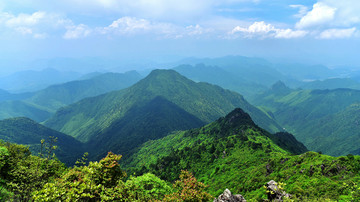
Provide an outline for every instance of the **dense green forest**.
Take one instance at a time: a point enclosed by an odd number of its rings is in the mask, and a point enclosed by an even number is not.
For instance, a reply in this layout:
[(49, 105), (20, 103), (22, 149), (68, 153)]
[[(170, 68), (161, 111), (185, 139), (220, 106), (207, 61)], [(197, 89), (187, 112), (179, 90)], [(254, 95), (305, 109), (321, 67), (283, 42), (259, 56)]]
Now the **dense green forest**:
[(326, 154), (335, 156), (346, 155), (350, 153), (357, 154), (356, 151), (359, 147), (360, 142), (359, 135), (359, 127), (357, 123), (358, 118), (357, 108), (360, 98), (360, 91), (351, 89), (315, 90), (290, 89), (281, 82), (277, 82), (270, 90), (257, 96), (250, 101), (268, 113), (280, 124), (288, 131), (292, 133), (311, 150), (316, 151), (320, 151)]
[(241, 110), (237, 109), (215, 122), (201, 128), (172, 134), (162, 139), (148, 142), (124, 164), (126, 168), (138, 174), (149, 172), (156, 174), (162, 179), (171, 181), (175, 179), (182, 169), (187, 169), (195, 173), (195, 177), (209, 186), (206, 190), (211, 194), (218, 196), (226, 186), (233, 192), (242, 194), (247, 199), (261, 200), (267, 197), (263, 185), (272, 179), (279, 182), (286, 183), (286, 191), (292, 194), (294, 199), (301, 200), (327, 199), (331, 200), (348, 199), (350, 192), (344, 191), (349, 184), (356, 191), (355, 183), (359, 181), (359, 156), (349, 155), (345, 157), (337, 158), (313, 152), (308, 152), (298, 155), (293, 154), (307, 151), (301, 143), (293, 144), (291, 148), (281, 142), (288, 142), (289, 137), (285, 137), (285, 141), (279, 141), (284, 135), (271, 135), (254, 124), (248, 115)]
[(0, 167), (1, 189), (0, 196), (2, 200), (69, 201), (81, 200), (88, 201), (211, 201), (227, 188), (233, 192), (241, 194), (248, 200), (265, 200), (269, 195), (264, 185), (271, 180), (279, 181), (279, 187), (291, 195), (291, 200), (311, 201), (316, 200), (360, 200), (360, 190), (357, 186), (360, 178), (360, 157), (351, 155), (343, 157), (332, 157), (314, 152), (310, 152), (290, 134), (286, 133), (271, 134), (260, 128), (253, 122), (249, 115), (240, 109), (235, 109), (226, 116), (203, 127), (175, 133), (158, 140), (150, 141), (144, 144), (136, 154), (124, 161), (119, 161), (123, 156), (109, 152), (106, 157), (98, 161), (88, 162), (86, 153), (76, 161), (75, 166), (68, 168), (55, 157), (56, 150), (55, 145), (47, 146), (50, 142), (41, 139), (41, 149), (38, 156), (33, 156), (27, 146), (0, 142), (0, 154), (1, 162)]

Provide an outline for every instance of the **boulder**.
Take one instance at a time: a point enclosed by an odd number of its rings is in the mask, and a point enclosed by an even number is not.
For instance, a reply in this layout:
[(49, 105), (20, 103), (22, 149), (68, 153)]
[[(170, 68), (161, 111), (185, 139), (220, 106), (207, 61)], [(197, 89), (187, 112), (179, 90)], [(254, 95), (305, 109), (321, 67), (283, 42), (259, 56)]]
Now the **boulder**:
[(240, 194), (234, 195), (231, 194), (230, 190), (226, 189), (223, 193), (224, 194), (219, 195), (219, 196), (216, 200), (216, 197), (213, 202), (246, 202), (245, 198), (241, 195)]
[(291, 195), (287, 193), (279, 186), (278, 187), (278, 183), (273, 180), (270, 180), (266, 185), (267, 192), (268, 198), (268, 200), (273, 201), (283, 201), (284, 198), (290, 198), (291, 196)]

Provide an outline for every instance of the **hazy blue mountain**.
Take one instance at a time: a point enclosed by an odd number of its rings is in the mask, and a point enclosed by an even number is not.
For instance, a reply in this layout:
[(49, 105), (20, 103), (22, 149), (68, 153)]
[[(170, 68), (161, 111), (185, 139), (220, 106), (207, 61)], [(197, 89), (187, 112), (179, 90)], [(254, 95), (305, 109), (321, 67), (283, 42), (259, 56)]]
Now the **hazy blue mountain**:
[(320, 90), (331, 89), (344, 88), (355, 89), (360, 90), (360, 83), (350, 78), (331, 78), (333, 79), (318, 80), (309, 82), (305, 82), (303, 85), (299, 86), (304, 89), (322, 89)]
[(66, 82), (68, 81), (75, 80), (82, 75), (79, 73), (70, 71), (66, 72), (58, 71), (54, 69), (49, 68), (41, 71), (33, 71), (31, 70), (18, 72), (2, 78), (0, 80), (0, 88), (4, 89), (10, 92), (14, 92), (18, 93), (23, 92), (33, 92), (47, 87), (54, 84)]
[(180, 61), (184, 64), (190, 64), (195, 65), (201, 63), (210, 66), (216, 66), (237, 77), (247, 83), (268, 86), (279, 80), (287, 80), (287, 78), (273, 67), (271, 63), (263, 59), (259, 58), (254, 58), (239, 56), (228, 56), (224, 57), (210, 59), (208, 58), (202, 59), (194, 58), (190, 58)]
[(299, 81), (312, 80), (327, 79), (332, 77), (339, 76), (339, 74), (334, 71), (323, 65), (315, 65), (295, 64), (278, 64), (274, 65), (275, 70), (276, 69), (280, 72), (288, 77), (290, 77), (299, 80)]
[(173, 69), (183, 75), (192, 80), (196, 81), (200, 81), (218, 85), (226, 89), (232, 90), (237, 92), (247, 97), (252, 96), (256, 94), (264, 91), (267, 89), (265, 86), (261, 85), (249, 80), (243, 79), (242, 75), (239, 75), (231, 73), (222, 68), (215, 66), (207, 66), (203, 64), (198, 64), (193, 66), (191, 65), (181, 65), (174, 68)]
[(27, 117), (39, 122), (45, 121), (47, 119), (52, 115), (52, 113), (43, 108), (40, 107), (24, 101), (14, 100), (16, 101), (6, 101), (0, 102), (0, 120), (3, 119), (17, 117)]
[(10, 93), (7, 91), (0, 89), (0, 103), (1, 101), (16, 100), (22, 100), (30, 97), (35, 93), (22, 93), (16, 94)]
[(35, 93), (36, 94), (27, 100), (27, 101), (43, 107), (46, 107), (49, 111), (54, 112), (59, 108), (76, 102), (84, 98), (96, 96), (105, 93), (112, 91), (117, 90), (123, 89), (132, 85), (138, 81), (143, 77), (135, 71), (131, 71), (124, 73), (104, 73), (85, 80), (78, 80), (56, 85), (53, 85)]

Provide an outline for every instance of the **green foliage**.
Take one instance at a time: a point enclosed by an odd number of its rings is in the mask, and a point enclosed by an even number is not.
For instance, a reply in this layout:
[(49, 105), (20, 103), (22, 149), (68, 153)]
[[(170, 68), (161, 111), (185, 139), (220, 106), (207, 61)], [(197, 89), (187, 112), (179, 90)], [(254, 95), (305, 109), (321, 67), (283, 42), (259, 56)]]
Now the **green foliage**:
[(159, 200), (163, 200), (164, 196), (169, 194), (173, 192), (173, 191), (172, 187), (168, 185), (168, 183), (162, 180), (154, 175), (150, 173), (146, 173), (146, 174), (136, 177), (131, 176), (130, 179), (127, 180), (125, 184), (126, 188), (133, 194), (130, 195), (133, 195), (141, 201)]
[(180, 179), (176, 181), (173, 185), (175, 192), (171, 194), (165, 196), (165, 197), (162, 201), (174, 201), (178, 202), (185, 201), (183, 202), (198, 201), (210, 201), (213, 197), (205, 191), (206, 186), (202, 183), (197, 181), (197, 179), (188, 171), (181, 170)]
[(125, 172), (121, 170), (118, 162), (121, 158), (121, 155), (116, 155), (110, 152), (106, 157), (98, 162), (90, 162), (88, 166), (74, 167), (53, 182), (50, 182), (44, 185), (42, 189), (33, 193), (33, 199), (41, 201), (85, 201), (108, 201), (121, 200), (128, 197), (125, 189), (125, 185), (122, 179), (126, 176)]
[[(10, 193), (5, 196), (13, 198), (12, 199), (16, 200), (30, 200), (32, 192), (36, 190), (41, 188), (45, 183), (54, 178), (59, 176), (65, 169), (65, 165), (55, 159), (44, 159), (36, 156), (32, 156), (30, 151), (28, 147), (22, 145), (18, 145), (9, 143), (0, 142), (0, 148), (7, 148), (8, 154), (2, 160), (2, 166), (0, 170), (0, 177), (3, 181), (2, 186), (6, 189), (4, 193)], [(10, 194), (11, 191), (14, 194)]]
[[(29, 146), (33, 154), (38, 154), (40, 153), (43, 157), (52, 158), (53, 153), (56, 153), (56, 156), (62, 161), (68, 165), (73, 165), (77, 158), (79, 158), (84, 151), (85, 147), (82, 143), (78, 141), (74, 138), (65, 134), (56, 131), (39, 124), (32, 120), (27, 118), (12, 118), (10, 119), (0, 120), (0, 139), (10, 142), (18, 144), (30, 145)], [(54, 150), (54, 146), (56, 146), (56, 150)]]

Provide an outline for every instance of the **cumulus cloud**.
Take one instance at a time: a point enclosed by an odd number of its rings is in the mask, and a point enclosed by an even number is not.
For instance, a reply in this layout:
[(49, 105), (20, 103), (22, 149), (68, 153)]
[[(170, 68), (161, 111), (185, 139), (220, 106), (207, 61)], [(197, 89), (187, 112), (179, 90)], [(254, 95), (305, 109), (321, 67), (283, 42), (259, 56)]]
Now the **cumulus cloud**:
[(353, 28), (345, 29), (329, 29), (325, 30), (320, 33), (319, 38), (324, 39), (334, 39), (345, 38), (349, 38), (353, 36), (356, 32), (356, 28), (354, 26)]
[(194, 25), (191, 25), (186, 27), (186, 31), (185, 31), (189, 36), (202, 35), (213, 31), (213, 30), (209, 28), (205, 28), (201, 26), (198, 24)]
[(251, 25), (248, 27), (244, 27), (236, 26), (230, 33), (231, 35), (235, 35), (239, 34), (244, 37), (247, 38), (252, 38), (256, 37), (261, 38), (285, 38), (283, 39), (297, 38), (304, 37), (309, 32), (301, 30), (283, 29), (276, 28), (276, 27), (270, 24), (266, 24), (263, 20), (259, 22), (255, 22)]
[(322, 25), (330, 22), (334, 19), (337, 8), (331, 7), (324, 3), (320, 2), (317, 3), (313, 5), (313, 9), (310, 11), (303, 17), (300, 20), (296, 25), (297, 28), (301, 29)]
[(118, 19), (112, 22), (108, 27), (100, 28), (100, 32), (103, 34), (113, 33), (125, 35), (132, 35), (148, 33), (155, 34), (171, 34), (175, 32), (176, 30), (176, 26), (172, 24), (168, 23), (158, 22), (149, 21), (149, 20), (126, 16)]
[(154, 35), (158, 37), (169, 38), (182, 38), (188, 36), (196, 36), (211, 32), (212, 30), (208, 28), (205, 28), (199, 25), (200, 24), (185, 26), (179, 26), (171, 23), (152, 21), (145, 19), (126, 16), (113, 21), (110, 25), (106, 27), (98, 27), (96, 32), (103, 34), (114, 34), (130, 36), (143, 34), (147, 34)]
[(23, 13), (16, 15), (9, 13), (0, 13), (0, 26), (5, 26), (7, 32), (11, 34), (11, 32), (15, 32), (24, 35), (29, 35), (36, 39), (43, 39), (47, 37), (52, 34), (57, 34), (60, 32), (65, 31), (65, 34), (63, 36), (64, 39), (73, 39), (88, 36), (92, 30), (84, 24), (76, 25), (69, 19), (61, 15), (55, 13), (51, 13), (40, 11), (38, 11), (31, 14)]
[(275, 38), (283, 38), (287, 39), (294, 38), (301, 38), (307, 35), (308, 33), (307, 31), (301, 30), (284, 29), (278, 29), (277, 34), (276, 32)]
[(41, 11), (37, 12), (36, 12), (30, 15), (28, 14), (20, 14), (17, 16), (10, 16), (10, 18), (6, 21), (6, 25), (10, 27), (21, 27), (25, 26), (28, 27), (33, 26), (39, 23), (46, 18), (46, 13), (44, 12), (39, 12)]
[(299, 12), (298, 13), (294, 15), (294, 17), (299, 18), (300, 18), (304, 17), (307, 13), (309, 8), (303, 5), (290, 5), (290, 7), (295, 9), (299, 9)]
[[(311, 32), (315, 38), (325, 39), (340, 38), (347, 38), (357, 36), (355, 33), (357, 28), (360, 24), (360, 1), (356, 0), (336, 1), (338, 0), (319, 0), (315, 3), (310, 11), (306, 12), (296, 24), (295, 28), (302, 30), (307, 30)], [(298, 7), (296, 4), (291, 7)]]
[(83, 24), (81, 24), (76, 26), (74, 25), (66, 27), (67, 30), (63, 37), (65, 39), (73, 39), (84, 38), (88, 36), (91, 32), (90, 28), (87, 26)]

